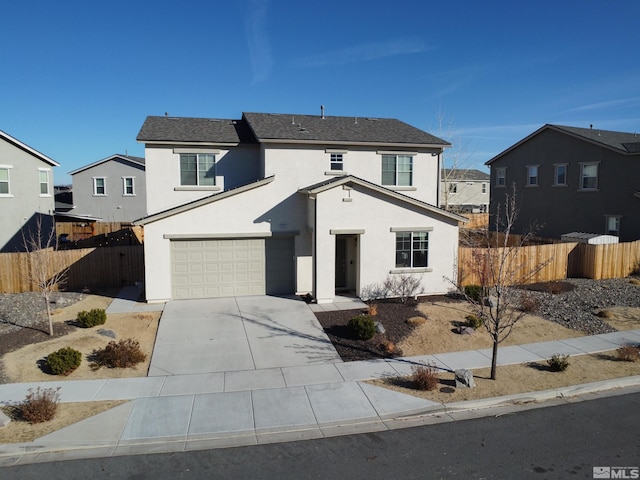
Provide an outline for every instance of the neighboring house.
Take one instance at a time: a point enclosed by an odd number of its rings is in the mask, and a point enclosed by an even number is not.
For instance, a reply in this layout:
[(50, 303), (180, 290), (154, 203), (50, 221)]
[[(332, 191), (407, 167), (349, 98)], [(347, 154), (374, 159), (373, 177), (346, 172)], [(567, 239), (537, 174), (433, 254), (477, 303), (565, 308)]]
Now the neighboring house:
[(0, 252), (6, 252), (25, 251), (25, 239), (36, 233), (39, 219), (41, 227), (41, 237), (46, 238), (54, 227), (53, 216), (54, 210), (53, 177), (53, 168), (60, 165), (55, 161), (0, 130), (0, 226)]
[(73, 190), (74, 215), (101, 220), (107, 222), (131, 222), (146, 216), (146, 198), (145, 159), (127, 155), (115, 154), (69, 173), (72, 177)]
[(631, 241), (640, 239), (640, 138), (638, 134), (554, 125), (547, 124), (487, 162), (491, 169), (491, 198), (490, 213), (495, 214), (499, 204), (504, 204), (504, 194), (512, 191), (511, 186), (515, 184), (519, 214), (518, 220), (512, 231), (521, 234), (533, 223), (538, 225), (537, 236), (553, 238), (572, 232), (598, 233), (619, 236), (620, 241)]
[(469, 169), (443, 169), (441, 172), (441, 184), (440, 188), (441, 194), (440, 206), (447, 210), (460, 213), (483, 213), (488, 212), (490, 196), (490, 175), (479, 170)]
[(414, 274), (421, 280), (419, 293), (445, 293), (451, 288), (445, 277), (453, 278), (458, 238), (458, 223), (466, 219), (437, 208), (439, 161), (447, 142), (398, 120), (366, 118), (246, 113), (239, 120), (157, 117), (147, 117), (137, 138), (146, 145), (147, 205), (149, 216), (135, 223), (145, 227), (145, 285), (147, 302), (170, 299), (275, 294), (311, 294), (318, 303), (331, 303), (337, 291), (347, 290), (359, 294), (365, 286), (383, 282), (389, 275)]

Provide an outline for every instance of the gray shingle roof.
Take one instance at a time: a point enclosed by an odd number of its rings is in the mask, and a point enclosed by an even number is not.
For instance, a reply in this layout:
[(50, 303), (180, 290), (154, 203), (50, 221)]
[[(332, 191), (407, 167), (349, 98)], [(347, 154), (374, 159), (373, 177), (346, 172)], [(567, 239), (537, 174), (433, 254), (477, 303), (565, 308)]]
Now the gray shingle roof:
[(182, 142), (205, 143), (255, 143), (255, 139), (247, 125), (243, 120), (199, 118), (177, 117), (168, 117), (148, 116), (145, 121), (137, 137), (137, 141), (148, 142)]
[[(454, 181), (458, 180), (465, 181), (467, 180), (472, 181), (487, 181), (490, 179), (490, 175), (486, 173), (479, 170), (471, 169), (448, 169), (446, 172), (447, 177), (450, 181)], [(445, 180), (445, 171), (441, 171), (441, 179)]]
[(443, 146), (448, 146), (449, 143), (417, 128), (395, 119), (328, 116), (323, 117), (308, 115), (253, 113), (244, 113), (243, 117), (250, 126), (259, 141), (274, 140), (299, 140), (323, 142), (368, 143), (393, 144), (423, 144)]
[(640, 135), (636, 133), (629, 133), (588, 128), (584, 128), (556, 125), (549, 125), (556, 128), (604, 145), (614, 149), (619, 150), (624, 153), (640, 153)]

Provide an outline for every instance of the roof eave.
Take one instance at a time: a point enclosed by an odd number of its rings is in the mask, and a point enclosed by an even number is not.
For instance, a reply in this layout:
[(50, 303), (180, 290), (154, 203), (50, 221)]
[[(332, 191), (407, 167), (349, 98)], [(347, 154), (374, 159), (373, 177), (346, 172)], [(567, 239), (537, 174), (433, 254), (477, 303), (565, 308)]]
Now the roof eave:
[(60, 164), (47, 156), (18, 140), (5, 132), (0, 130), (0, 135), (3, 139), (12, 144), (44, 162), (49, 164), (54, 167), (60, 166)]
[(103, 159), (97, 161), (93, 163), (79, 168), (68, 173), (69, 175), (73, 175), (102, 164), (115, 159), (118, 158), (122, 159), (128, 162), (133, 163), (139, 166), (146, 170), (146, 164), (135, 160), (130, 157), (123, 155), (115, 154), (110, 156)]
[(443, 144), (404, 143), (390, 142), (377, 142), (355, 141), (327, 140), (292, 139), (270, 138), (258, 138), (259, 143), (294, 144), (332, 145), (351, 145), (355, 146), (380, 147), (407, 148), (415, 148), (442, 149), (451, 147), (451, 143)]

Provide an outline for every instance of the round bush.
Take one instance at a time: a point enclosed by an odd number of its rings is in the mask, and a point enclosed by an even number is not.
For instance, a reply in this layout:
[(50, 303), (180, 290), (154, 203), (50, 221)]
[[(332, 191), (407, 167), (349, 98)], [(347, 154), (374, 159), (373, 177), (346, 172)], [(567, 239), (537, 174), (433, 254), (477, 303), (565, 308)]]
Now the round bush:
[(478, 285), (468, 285), (464, 287), (464, 292), (466, 296), (470, 299), (475, 302), (480, 302), (482, 295), (482, 286)]
[(483, 324), (482, 320), (477, 316), (472, 314), (466, 316), (467, 324), (467, 325), (475, 330), (476, 330), (482, 326)]
[(107, 318), (105, 309), (93, 309), (89, 311), (82, 311), (77, 314), (76, 322), (80, 327), (85, 328), (90, 328), (95, 326), (104, 324)]
[(81, 352), (69, 347), (66, 347), (50, 354), (46, 358), (46, 364), (53, 374), (58, 375), (67, 375), (74, 371), (80, 365), (82, 357)]
[(372, 338), (376, 333), (375, 324), (373, 320), (370, 316), (366, 315), (359, 315), (361, 316), (352, 317), (348, 323), (348, 327), (353, 337), (360, 340), (368, 340)]

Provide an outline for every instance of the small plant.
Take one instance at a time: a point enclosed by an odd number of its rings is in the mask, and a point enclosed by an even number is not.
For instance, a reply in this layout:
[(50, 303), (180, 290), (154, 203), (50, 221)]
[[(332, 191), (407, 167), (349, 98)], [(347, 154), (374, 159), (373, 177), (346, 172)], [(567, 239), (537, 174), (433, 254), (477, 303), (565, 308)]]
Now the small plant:
[(24, 402), (19, 407), (22, 417), (27, 421), (32, 424), (45, 422), (53, 419), (57, 410), (60, 398), (60, 386), (56, 389), (50, 388), (44, 389), (38, 386), (35, 390), (29, 389)]
[(385, 340), (380, 343), (379, 348), (383, 353), (388, 354), (393, 354), (396, 350), (396, 345), (392, 342), (389, 340)]
[(80, 327), (85, 328), (90, 328), (95, 326), (104, 324), (107, 318), (105, 309), (93, 309), (89, 311), (82, 311), (77, 314), (76, 322)]
[(547, 362), (551, 370), (557, 372), (565, 371), (569, 365), (569, 355), (556, 354), (547, 360)]
[(523, 312), (532, 314), (537, 312), (539, 310), (540, 304), (539, 300), (529, 292), (524, 292), (520, 295), (519, 304), (519, 309)]
[(482, 326), (483, 324), (482, 319), (476, 315), (470, 314), (465, 317), (467, 326), (468, 326), (476, 330)]
[(368, 304), (367, 313), (370, 316), (376, 316), (378, 312), (377, 309), (378, 308), (377, 304), (373, 303)]
[(474, 285), (468, 285), (464, 287), (464, 295), (474, 302), (479, 303), (483, 295), (483, 290), (482, 286), (473, 284)]
[(412, 379), (417, 389), (422, 390), (431, 391), (436, 389), (439, 382), (439, 378), (436, 367), (430, 363), (426, 365), (412, 366)]
[(50, 354), (46, 358), (46, 365), (54, 375), (68, 375), (78, 368), (81, 362), (82, 356), (81, 352), (69, 347), (66, 347)]
[(103, 349), (92, 351), (91, 358), (91, 365), (92, 369), (96, 370), (103, 366), (110, 368), (127, 368), (132, 367), (146, 360), (146, 355), (141, 350), (138, 342), (130, 338), (121, 340), (119, 342), (111, 341)]
[(376, 333), (375, 324), (371, 317), (367, 315), (359, 315), (351, 318), (348, 322), (348, 327), (353, 337), (360, 340), (368, 340), (372, 338)]
[(408, 319), (404, 322), (406, 323), (413, 326), (417, 326), (425, 324), (427, 321), (427, 319), (423, 317), (416, 316)]
[(629, 282), (630, 284), (638, 286), (640, 285), (640, 279), (636, 278), (631, 278)]
[(407, 302), (411, 298), (423, 292), (421, 285), (422, 278), (413, 276), (411, 275), (404, 274), (400, 275), (388, 275), (383, 284), (384, 291), (395, 297), (398, 297), (403, 304)]
[(640, 353), (638, 347), (628, 346), (623, 346), (616, 350), (619, 361), (633, 362), (637, 361), (640, 357)]

